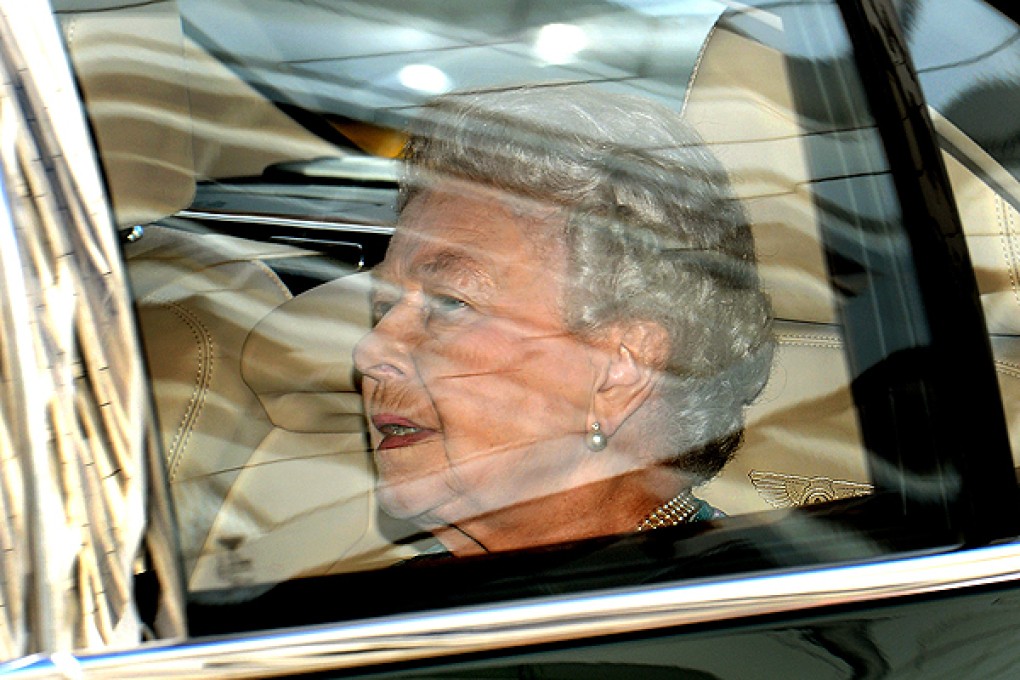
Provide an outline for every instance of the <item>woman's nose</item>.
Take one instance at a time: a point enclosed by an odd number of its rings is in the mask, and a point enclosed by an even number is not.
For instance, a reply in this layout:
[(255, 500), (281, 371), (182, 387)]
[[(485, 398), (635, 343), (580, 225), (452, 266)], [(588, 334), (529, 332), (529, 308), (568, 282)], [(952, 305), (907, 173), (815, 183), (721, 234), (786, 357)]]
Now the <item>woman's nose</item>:
[(356, 370), (362, 374), (379, 381), (404, 377), (413, 373), (414, 367), (411, 354), (420, 334), (421, 319), (420, 306), (414, 305), (405, 299), (394, 305), (380, 318), (371, 331), (358, 342), (353, 351), (353, 359)]

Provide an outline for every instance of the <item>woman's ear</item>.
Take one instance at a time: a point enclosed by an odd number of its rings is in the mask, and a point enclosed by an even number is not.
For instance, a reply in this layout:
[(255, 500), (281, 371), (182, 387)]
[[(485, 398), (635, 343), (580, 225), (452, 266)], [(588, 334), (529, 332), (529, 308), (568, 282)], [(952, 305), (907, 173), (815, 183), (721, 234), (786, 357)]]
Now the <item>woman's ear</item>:
[(606, 363), (595, 387), (592, 406), (592, 421), (597, 420), (603, 432), (611, 437), (618, 429), (648, 398), (656, 384), (659, 373), (667, 364), (671, 348), (669, 334), (658, 322), (640, 321), (632, 323), (614, 326), (608, 336), (608, 342), (603, 346), (606, 352)]

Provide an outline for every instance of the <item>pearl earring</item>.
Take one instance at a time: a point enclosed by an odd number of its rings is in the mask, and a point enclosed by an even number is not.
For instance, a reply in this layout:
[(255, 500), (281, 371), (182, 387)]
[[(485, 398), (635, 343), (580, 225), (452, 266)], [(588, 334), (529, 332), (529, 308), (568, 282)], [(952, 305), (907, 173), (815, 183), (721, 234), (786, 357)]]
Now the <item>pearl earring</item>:
[(608, 441), (608, 437), (601, 431), (601, 427), (597, 420), (592, 425), (590, 431), (586, 434), (585, 441), (587, 448), (594, 452), (599, 452), (606, 448)]

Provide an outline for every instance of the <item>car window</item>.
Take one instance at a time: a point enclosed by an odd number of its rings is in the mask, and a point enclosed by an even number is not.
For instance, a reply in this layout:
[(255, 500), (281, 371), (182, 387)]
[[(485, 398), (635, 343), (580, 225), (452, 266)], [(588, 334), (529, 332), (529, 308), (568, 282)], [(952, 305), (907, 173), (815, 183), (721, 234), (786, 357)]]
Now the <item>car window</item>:
[[(96, 139), (124, 250), (178, 525), (193, 634), (279, 627), (446, 606), (862, 559), (959, 542), (969, 524), (957, 515), (973, 493), (946, 436), (956, 397), (939, 379), (943, 321), (926, 294), (931, 263), (919, 273), (912, 230), (919, 207), (905, 204), (903, 180), (843, 16), (835, 3), (609, 2), (218, 2), (181, 0), (112, 7), (56, 3)], [(991, 434), (981, 461), (1006, 457)], [(1019, 377), (1007, 358), (998, 363), (1000, 379)]]
[[(901, 10), (907, 38), (925, 96), (933, 110), (933, 120), (955, 195), (978, 283), (1007, 416), (1011, 422), (1014, 459), (1020, 460), (1020, 442), (1017, 438), (1017, 378), (1018, 293), (1018, 206), (1020, 202), (1016, 121), (1014, 115), (1020, 95), (1020, 30), (1015, 22), (982, 2), (905, 3)], [(955, 27), (961, 20), (976, 28), (965, 41)]]

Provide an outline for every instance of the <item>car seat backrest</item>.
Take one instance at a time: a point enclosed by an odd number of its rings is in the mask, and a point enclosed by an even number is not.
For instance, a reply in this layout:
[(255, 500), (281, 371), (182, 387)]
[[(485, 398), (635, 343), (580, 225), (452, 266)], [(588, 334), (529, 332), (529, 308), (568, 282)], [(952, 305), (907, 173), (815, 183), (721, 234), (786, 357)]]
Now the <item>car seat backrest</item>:
[[(300, 126), (184, 34), (180, 8), (175, 0), (138, 3), (125, 0), (55, 1), (54, 6), (90, 119), (118, 226), (146, 225), (142, 239), (124, 246), (181, 535), (181, 547), (190, 588), (204, 590), (325, 571), (367, 533), (369, 498), (358, 495), (368, 472), (358, 400), (349, 383), (345, 389), (348, 417), (317, 422), (317, 429), (280, 427), (273, 418), (294, 399), (300, 400), (308, 385), (295, 384), (293, 394), (257, 395), (242, 376), (242, 352), (254, 327), (293, 296), (263, 259), (294, 256), (296, 249), (151, 225), (192, 205), (198, 180), (208, 176), (256, 175), (275, 161), (328, 155), (334, 148)], [(317, 507), (327, 491), (339, 495), (331, 514)], [(259, 357), (263, 366), (286, 366), (285, 355)], [(314, 412), (299, 406), (294, 412), (315, 420)], [(273, 455), (290, 462), (268, 465)], [(299, 344), (314, 336), (291, 338)], [(274, 487), (258, 486), (272, 478)]]
[(366, 284), (362, 276), (343, 277), (293, 297), (264, 260), (297, 255), (293, 248), (218, 235), (193, 233), (150, 225), (142, 238), (126, 248), (172, 490), (181, 528), (181, 545), (190, 590), (197, 592), (250, 585), (389, 563), (411, 553), (381, 537), (375, 513), (372, 474), (360, 398), (353, 381), (350, 351), (369, 324)]
[(107, 182), (116, 223), (122, 228), (142, 224), (174, 213), (190, 204), (195, 191), (191, 120), (181, 17), (175, 0), (158, 0), (141, 3), (130, 0), (53, 0), (54, 7), (84, 101)]
[(1020, 182), (971, 139), (935, 111), (931, 111), (932, 121), (945, 149), (943, 155), (960, 214), (987, 325), (1009, 432), (1015, 468), (1020, 469), (1020, 210)]
[(241, 350), (249, 332), (265, 315), (291, 297), (279, 278), (256, 257), (249, 242), (222, 236), (193, 234), (165, 227), (149, 226), (141, 239), (124, 247), (130, 275), (171, 487), (180, 521), (182, 554), (190, 574), (226, 494), (253, 451), (272, 428), (256, 397), (241, 378)]
[[(777, 353), (768, 385), (747, 412), (745, 441), (735, 460), (716, 478), (699, 490), (703, 496), (731, 514), (824, 501), (870, 492), (868, 468), (849, 385), (842, 338), (819, 235), (821, 222), (839, 217), (820, 211), (814, 194), (819, 183), (813, 175), (804, 146), (810, 142), (814, 156), (847, 158), (839, 146), (869, 143), (866, 138), (808, 118), (797, 111), (787, 56), (733, 24), (729, 13), (721, 19), (704, 44), (691, 79), (685, 103), (685, 114), (723, 163), (752, 223), (763, 286), (771, 296), (776, 318)], [(973, 253), (1006, 403), (1020, 403), (1017, 339), (1020, 312), (1017, 288), (1017, 255), (1020, 251), (1016, 218), (1016, 179), (1000, 174), (1001, 184), (1013, 187), (1004, 197), (954, 159), (946, 157), (952, 181), (959, 194), (968, 243)], [(1020, 460), (1020, 423), (1014, 406), (1011, 427), (1015, 460)], [(939, 118), (940, 131), (953, 128)], [(979, 151), (971, 142), (969, 153)]]
[[(352, 348), (370, 326), (367, 274), (353, 274), (314, 287), (273, 310), (250, 332), (242, 354), (242, 375), (266, 413), (272, 426), (230, 489), (222, 511), (210, 535), (208, 543), (244, 542), (238, 551), (256, 581), (271, 581), (298, 575), (310, 576), (382, 566), (415, 554), (412, 549), (392, 544), (382, 531), (374, 498), (374, 475), (361, 402), (353, 371)], [(223, 577), (215, 560), (207, 560), (195, 574), (205, 584)]]
[(279, 161), (335, 155), (336, 148), (304, 128), (184, 34), (180, 9), (177, 0), (155, 0), (141, 3), (130, 0), (54, 0), (54, 9), (60, 21), (66, 45), (87, 107), (118, 226), (127, 227), (152, 222), (191, 205), (198, 179), (260, 175), (267, 166)]

